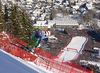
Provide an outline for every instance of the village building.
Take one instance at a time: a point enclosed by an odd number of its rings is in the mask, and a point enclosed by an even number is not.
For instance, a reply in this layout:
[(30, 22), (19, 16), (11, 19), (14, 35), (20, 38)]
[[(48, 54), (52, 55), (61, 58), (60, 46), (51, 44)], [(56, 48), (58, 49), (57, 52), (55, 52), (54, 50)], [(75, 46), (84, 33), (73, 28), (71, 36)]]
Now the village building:
[(52, 20), (48, 20), (48, 23), (51, 24), (55, 25), (56, 27), (60, 27), (73, 26), (78, 26), (79, 25), (77, 21), (78, 20), (75, 20), (69, 17), (65, 17), (61, 18), (55, 18)]
[(44, 29), (52, 28), (50, 27), (52, 26), (48, 24), (48, 21), (36, 21), (36, 23), (32, 25), (37, 28), (39, 28), (37, 27)]
[(27, 0), (25, 1), (33, 2), (33, 0)]
[(69, 18), (65, 17), (62, 17), (64, 18), (54, 18), (53, 20), (43, 21), (37, 21), (35, 22), (37, 23), (32, 26), (43, 28), (47, 28), (56, 27), (60, 28), (58, 27), (62, 28), (70, 26), (73, 26), (78, 27), (79, 24), (78, 24), (77, 20), (75, 20), (71, 18), (67, 17)]

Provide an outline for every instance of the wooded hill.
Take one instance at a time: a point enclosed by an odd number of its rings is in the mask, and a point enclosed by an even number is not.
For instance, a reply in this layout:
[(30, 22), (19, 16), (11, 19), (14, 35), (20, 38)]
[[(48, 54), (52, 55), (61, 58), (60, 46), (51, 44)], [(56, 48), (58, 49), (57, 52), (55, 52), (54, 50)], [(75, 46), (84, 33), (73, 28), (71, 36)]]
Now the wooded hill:
[(34, 31), (33, 24), (33, 22), (25, 12), (21, 10), (19, 10), (17, 5), (13, 5), (12, 3), (12, 6), (8, 9), (6, 4), (4, 7), (4, 9), (2, 9), (2, 5), (0, 0), (0, 31), (3, 31), (7, 33), (8, 34), (12, 35), (14, 37), (18, 38), (20, 40), (24, 41), (28, 43), (30, 42), (30, 38)]

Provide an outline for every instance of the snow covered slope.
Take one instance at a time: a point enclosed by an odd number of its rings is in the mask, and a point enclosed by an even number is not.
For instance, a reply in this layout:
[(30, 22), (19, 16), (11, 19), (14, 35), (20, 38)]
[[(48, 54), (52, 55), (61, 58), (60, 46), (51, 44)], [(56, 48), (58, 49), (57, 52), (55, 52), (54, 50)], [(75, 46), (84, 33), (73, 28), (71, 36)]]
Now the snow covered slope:
[[(60, 59), (63, 59), (63, 62), (72, 61), (72, 60), (76, 60), (78, 57), (80, 53), (84, 47), (87, 41), (88, 41), (88, 38), (87, 37), (82, 37), (82, 36), (76, 36), (72, 38), (71, 42), (68, 44), (68, 46), (65, 47), (58, 56), (60, 58), (58, 60)], [(57, 60), (57, 59), (56, 60)]]
[(33, 63), (31, 62), (27, 62), (23, 60), (8, 53), (0, 49), (0, 73), (50, 73), (50, 72), (44, 69), (37, 66)]

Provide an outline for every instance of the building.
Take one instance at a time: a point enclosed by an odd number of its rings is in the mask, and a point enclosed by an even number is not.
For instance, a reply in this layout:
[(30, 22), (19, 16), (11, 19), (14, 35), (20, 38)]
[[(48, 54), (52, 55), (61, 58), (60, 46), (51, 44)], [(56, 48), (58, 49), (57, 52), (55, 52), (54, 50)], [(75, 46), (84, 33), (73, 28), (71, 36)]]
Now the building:
[(60, 27), (73, 26), (78, 26), (79, 25), (77, 21), (78, 20), (75, 20), (69, 17), (64, 17), (62, 18), (56, 18), (52, 20), (48, 20), (48, 24), (50, 24), (54, 26), (55, 24), (56, 27)]
[(58, 1), (61, 3), (64, 1), (62, 0), (55, 0)]
[(58, 27), (62, 28), (63, 26), (63, 28), (69, 26), (78, 26), (79, 25), (77, 21), (69, 17), (64, 17), (60, 18), (56, 18), (52, 20), (44, 21), (36, 21), (36, 24), (33, 25), (34, 27), (45, 28)]
[(25, 1), (33, 2), (33, 0), (27, 0)]
[(97, 23), (97, 25), (100, 29), (100, 19)]
[(48, 24), (48, 21), (36, 21), (36, 22), (33, 26), (37, 28), (40, 27), (38, 28), (46, 29), (51, 28), (51, 25)]
[(51, 0), (47, 0), (47, 2), (51, 3), (53, 1)]

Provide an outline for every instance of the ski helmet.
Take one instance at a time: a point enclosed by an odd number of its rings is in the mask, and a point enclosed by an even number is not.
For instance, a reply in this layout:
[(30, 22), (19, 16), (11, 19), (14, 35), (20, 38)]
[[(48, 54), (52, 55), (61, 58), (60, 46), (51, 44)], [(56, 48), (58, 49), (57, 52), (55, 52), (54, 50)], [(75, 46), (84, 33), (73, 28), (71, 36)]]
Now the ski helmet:
[(51, 32), (50, 34), (50, 31), (45, 31), (45, 36), (50, 36)]

